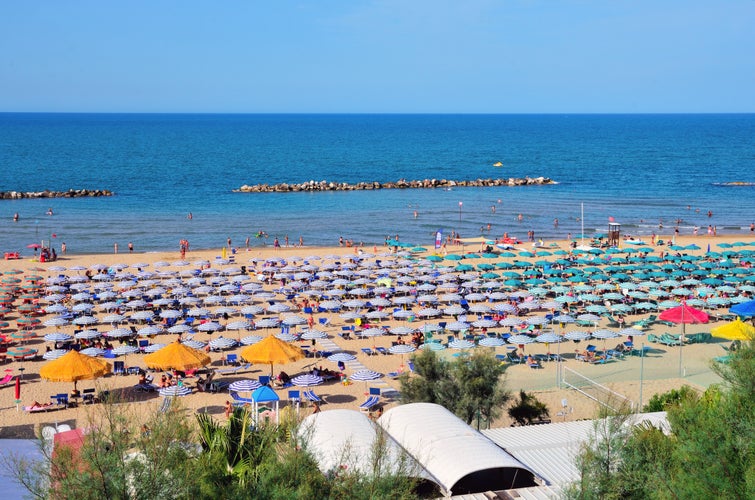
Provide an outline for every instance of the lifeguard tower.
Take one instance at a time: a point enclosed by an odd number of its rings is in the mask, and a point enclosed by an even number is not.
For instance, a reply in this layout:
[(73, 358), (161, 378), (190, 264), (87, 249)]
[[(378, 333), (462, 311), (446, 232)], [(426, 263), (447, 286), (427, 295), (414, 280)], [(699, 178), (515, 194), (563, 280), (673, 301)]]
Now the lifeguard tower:
[(609, 246), (618, 246), (620, 241), (621, 233), (621, 224), (613, 222), (610, 222), (608, 226), (608, 234), (607, 238)]

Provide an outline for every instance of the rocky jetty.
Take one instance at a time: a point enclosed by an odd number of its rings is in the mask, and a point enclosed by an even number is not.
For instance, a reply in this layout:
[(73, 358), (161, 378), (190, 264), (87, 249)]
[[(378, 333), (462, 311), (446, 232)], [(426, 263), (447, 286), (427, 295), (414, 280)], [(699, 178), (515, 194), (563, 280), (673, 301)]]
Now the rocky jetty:
[(458, 187), (483, 187), (540, 185), (557, 184), (553, 180), (544, 177), (524, 178), (496, 178), (465, 180), (431, 179), (417, 180), (408, 180), (402, 179), (395, 182), (362, 182), (354, 184), (312, 180), (302, 183), (292, 183), (244, 185), (233, 191), (245, 193), (300, 192), (347, 191), (390, 189), (446, 189)]
[(0, 191), (0, 199), (19, 199), (42, 198), (68, 198), (91, 197), (96, 197), (111, 196), (114, 194), (109, 190), (105, 190), (71, 189), (67, 191), (52, 191), (48, 190), (36, 192), (2, 191)]

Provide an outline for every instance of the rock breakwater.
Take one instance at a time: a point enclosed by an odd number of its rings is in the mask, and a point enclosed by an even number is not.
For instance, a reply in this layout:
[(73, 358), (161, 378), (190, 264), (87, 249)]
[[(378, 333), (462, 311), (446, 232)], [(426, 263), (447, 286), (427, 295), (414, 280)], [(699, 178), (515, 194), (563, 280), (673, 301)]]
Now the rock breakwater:
[(7, 191), (0, 191), (0, 199), (20, 199), (43, 198), (68, 198), (91, 197), (96, 197), (111, 196), (114, 194), (109, 190), (105, 190), (71, 189), (67, 191), (51, 191), (49, 190), (33, 192)]
[(541, 185), (556, 184), (556, 182), (546, 177), (526, 177), (524, 178), (496, 178), (465, 180), (431, 179), (417, 180), (407, 180), (403, 179), (393, 182), (361, 182), (354, 184), (341, 182), (317, 181), (312, 180), (301, 183), (291, 183), (243, 185), (233, 192), (252, 193), (293, 192), (353, 191), (364, 190), (395, 189), (448, 189), (456, 187), (484, 187)]

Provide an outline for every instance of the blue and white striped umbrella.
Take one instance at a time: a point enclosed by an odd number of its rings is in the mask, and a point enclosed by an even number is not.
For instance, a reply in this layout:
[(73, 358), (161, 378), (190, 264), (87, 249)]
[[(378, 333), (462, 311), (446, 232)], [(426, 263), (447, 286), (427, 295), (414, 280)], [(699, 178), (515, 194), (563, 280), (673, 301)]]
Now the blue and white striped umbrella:
[(327, 357), (328, 360), (334, 362), (345, 362), (350, 361), (356, 359), (354, 355), (344, 352), (339, 352), (331, 355)]
[(100, 332), (95, 330), (87, 329), (88, 330), (83, 330), (75, 334), (74, 337), (78, 339), (91, 339), (100, 337), (103, 334)]
[(44, 336), (44, 340), (48, 342), (63, 342), (71, 340), (73, 337), (70, 335), (62, 333), (52, 333)]
[(209, 321), (198, 325), (197, 330), (205, 332), (214, 332), (219, 330), (223, 328), (220, 324), (214, 321)]
[(519, 317), (515, 316), (509, 316), (499, 321), (500, 326), (506, 326), (511, 327), (519, 325), (525, 322), (524, 318)]
[(171, 309), (167, 309), (169, 310), (164, 310), (160, 312), (160, 317), (166, 319), (175, 319), (179, 318), (183, 316), (183, 312), (179, 310)]
[(251, 345), (261, 341), (262, 337), (255, 335), (250, 335), (243, 337), (241, 340), (241, 344), (246, 345)]
[(590, 333), (583, 331), (578, 330), (574, 330), (566, 333), (563, 337), (569, 340), (578, 341), (589, 339), (591, 337)]
[(456, 321), (448, 324), (447, 323), (446, 329), (452, 331), (463, 331), (468, 330), (470, 326), (468, 323), (460, 321)]
[(526, 323), (530, 325), (544, 325), (546, 324), (550, 321), (543, 316), (534, 316), (526, 318)]
[(641, 330), (635, 328), (629, 327), (631, 328), (625, 328), (619, 331), (619, 335), (630, 336), (640, 336), (645, 335), (645, 332)]
[(460, 306), (456, 305), (452, 305), (443, 309), (443, 313), (446, 315), (451, 316), (457, 316), (465, 313), (465, 309)]
[[(53, 314), (60, 314), (68, 312), (68, 308), (61, 304), (54, 304), (50, 306), (45, 308), (44, 309), (46, 313)], [(46, 297), (47, 300), (51, 300), (53, 295)], [(60, 301), (66, 297), (64, 296), (60, 296)]]
[(211, 340), (210, 339), (209, 344), (212, 349), (227, 349), (235, 346), (238, 343), (234, 340), (221, 336)]
[(401, 355), (410, 353), (416, 351), (415, 345), (407, 344), (397, 344), (392, 346), (387, 350), (392, 354), (399, 354)]
[(476, 328), (494, 328), (498, 326), (498, 322), (495, 321), (491, 319), (481, 319), (473, 322), (472, 321), (472, 325)]
[(259, 328), (273, 328), (277, 327), (280, 324), (277, 318), (264, 318), (255, 322), (255, 326)]
[(610, 339), (615, 338), (619, 336), (618, 332), (612, 330), (606, 329), (600, 329), (592, 333), (592, 337), (598, 339)]
[(127, 337), (132, 335), (132, 333), (130, 329), (120, 328), (116, 328), (118, 329), (114, 329), (107, 332), (106, 335), (111, 338), (116, 338)]
[(191, 327), (188, 325), (182, 323), (173, 326), (169, 328), (168, 329), (167, 331), (172, 334), (180, 334), (190, 332), (192, 331)]
[(381, 328), (376, 328), (372, 327), (374, 328), (369, 328), (359, 332), (359, 335), (363, 337), (375, 337), (384, 335), (385, 331)]
[(184, 396), (188, 395), (192, 392), (190, 388), (185, 386), (169, 386), (171, 387), (161, 388), (158, 391), (161, 396), (168, 396), (172, 397), (179, 396)]
[(60, 317), (54, 317), (43, 322), (44, 326), (51, 327), (56, 327), (65, 326), (69, 324), (68, 320), (64, 318)]
[(154, 316), (154, 312), (152, 311), (138, 311), (130, 315), (130, 318), (136, 320), (140, 321), (144, 321), (151, 320)]
[(137, 334), (141, 336), (147, 336), (156, 335), (162, 333), (163, 331), (162, 327), (153, 325), (149, 325), (151, 326), (144, 327), (138, 330)]
[(354, 320), (363, 318), (363, 316), (361, 313), (354, 311), (349, 311), (347, 312), (339, 315), (339, 317), (346, 321), (352, 321)]
[(237, 392), (252, 392), (262, 386), (259, 380), (245, 379), (232, 382), (229, 386), (229, 390)]
[(94, 306), (92, 304), (88, 303), (80, 303), (73, 306), (72, 309), (73, 312), (80, 313), (85, 312), (83, 313), (88, 313), (92, 310)]
[(563, 337), (552, 332), (546, 332), (536, 337), (536, 341), (542, 343), (557, 343), (562, 341)]
[(90, 316), (80, 316), (82, 317), (75, 318), (72, 322), (73, 324), (78, 325), (90, 325), (97, 324), (98, 320), (94, 317)]
[(115, 348), (111, 351), (115, 355), (125, 355), (134, 353), (139, 352), (139, 348), (134, 346), (126, 345), (121, 345)]
[(505, 343), (503, 339), (496, 337), (487, 337), (480, 340), (478, 344), (485, 347), (498, 347), (504, 345)]
[(371, 311), (365, 314), (365, 317), (372, 320), (379, 320), (387, 318), (389, 315), (389, 313), (385, 311), (381, 311), (377, 310), (375, 311)]
[(297, 340), (296, 336), (290, 333), (286, 332), (280, 332), (273, 335), (277, 338), (286, 342), (292, 342)]
[(89, 347), (91, 348), (82, 349), (79, 353), (89, 356), (94, 357), (103, 355), (106, 351), (104, 349), (93, 347)]
[(238, 320), (230, 322), (226, 325), (226, 330), (245, 330), (250, 329), (252, 325), (248, 321), (244, 320)]
[(161, 349), (167, 345), (158, 343), (156, 344), (151, 344), (147, 346), (144, 350), (145, 353), (152, 353), (157, 351)]
[(362, 369), (353, 373), (349, 378), (354, 381), (368, 381), (375, 380), (384, 376), (380, 373), (367, 369)]
[(58, 349), (56, 350), (49, 351), (44, 353), (42, 357), (46, 360), (52, 360), (57, 359), (64, 355), (70, 352), (64, 349)]
[(397, 326), (389, 329), (390, 333), (394, 335), (400, 335), (398, 336), (412, 334), (415, 330), (412, 328), (404, 326)]
[(122, 322), (126, 320), (126, 316), (119, 314), (110, 314), (105, 316), (101, 319), (102, 323), (118, 323)]
[(517, 334), (519, 335), (514, 335), (508, 338), (507, 341), (510, 344), (520, 345), (527, 344), (534, 342), (533, 338), (523, 334)]
[(182, 342), (182, 344), (195, 349), (200, 350), (205, 348), (207, 344), (203, 342), (194, 340), (186, 340)]
[(326, 338), (327, 334), (326, 333), (319, 330), (314, 329), (310, 329), (306, 331), (301, 335), (302, 340), (303, 339), (308, 340)]
[(292, 326), (299, 325), (308, 323), (306, 319), (300, 316), (296, 315), (291, 315), (283, 318), (281, 321), (282, 324)]
[(457, 339), (448, 343), (448, 347), (454, 349), (467, 349), (475, 347), (474, 342), (464, 339)]
[(323, 378), (317, 375), (311, 374), (305, 374), (294, 377), (291, 381), (295, 386), (304, 387), (319, 385), (323, 382)]
[(256, 315), (260, 314), (264, 312), (263, 308), (257, 305), (249, 305), (241, 308), (240, 312), (243, 314), (248, 315)]

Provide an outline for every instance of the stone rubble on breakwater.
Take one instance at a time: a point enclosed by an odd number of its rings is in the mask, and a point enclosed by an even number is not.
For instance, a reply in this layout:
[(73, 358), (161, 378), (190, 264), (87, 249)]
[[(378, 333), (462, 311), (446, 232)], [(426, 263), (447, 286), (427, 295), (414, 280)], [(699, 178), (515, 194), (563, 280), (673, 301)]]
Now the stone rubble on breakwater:
[(539, 185), (558, 184), (554, 181), (545, 177), (523, 178), (496, 178), (465, 180), (458, 181), (441, 179), (408, 180), (402, 179), (395, 182), (362, 182), (354, 184), (312, 180), (302, 183), (282, 183), (270, 185), (266, 184), (244, 185), (233, 191), (245, 193), (300, 192), (346, 191), (390, 189), (432, 189), (436, 188), (445, 189), (457, 187), (482, 187)]
[(92, 197), (98, 197), (111, 196), (113, 195), (112, 191), (108, 190), (69, 189), (68, 191), (52, 191), (48, 190), (35, 192), (5, 191), (0, 191), (0, 199), (20, 199), (43, 198), (69, 198)]

